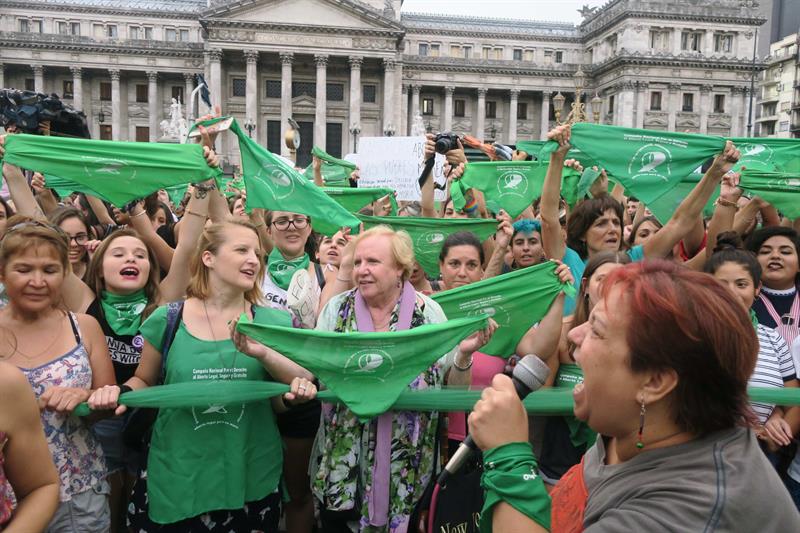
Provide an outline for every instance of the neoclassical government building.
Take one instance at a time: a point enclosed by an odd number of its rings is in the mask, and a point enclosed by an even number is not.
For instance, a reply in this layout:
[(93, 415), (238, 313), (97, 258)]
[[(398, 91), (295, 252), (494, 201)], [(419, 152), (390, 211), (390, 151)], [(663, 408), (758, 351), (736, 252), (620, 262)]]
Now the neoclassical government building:
[[(491, 19), (401, 13), (402, 0), (0, 0), (0, 87), (25, 88), (58, 95), (86, 113), (94, 138), (155, 142), (161, 135), (158, 124), (167, 116), (173, 97), (184, 104), (193, 117), (207, 108), (189, 110), (186, 100), (195, 85), (197, 72), (205, 75), (213, 102), (245, 124), (260, 143), (279, 153), (289, 116), (299, 124), (304, 144), (297, 163), (306, 163), (312, 143), (337, 156), (354, 150), (360, 136), (408, 135), (418, 113), (425, 129), (462, 133), (511, 144), (520, 139), (540, 139), (551, 126), (562, 101), (564, 118), (576, 93), (576, 71), (585, 74), (583, 101), (590, 120), (633, 127), (745, 136), (753, 71), (762, 65), (753, 59), (758, 27), (765, 22), (752, 0), (611, 0), (599, 9), (583, 9), (581, 25), (495, 18)], [(219, 149), (232, 164), (239, 162), (236, 143), (224, 138)]]

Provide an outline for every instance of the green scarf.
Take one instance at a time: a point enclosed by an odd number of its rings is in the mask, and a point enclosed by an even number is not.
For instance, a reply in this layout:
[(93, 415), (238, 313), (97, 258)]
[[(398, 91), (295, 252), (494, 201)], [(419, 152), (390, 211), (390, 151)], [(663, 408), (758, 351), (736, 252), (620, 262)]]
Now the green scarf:
[[(324, 193), (321, 189), (304, 177), (283, 159), (273, 154), (258, 144), (243, 131), (235, 120), (229, 129), (238, 139), (247, 198), (246, 203), (247, 209), (260, 208), (286, 211), (308, 215), (311, 219), (313, 228), (320, 233), (331, 236), (345, 226), (357, 231), (360, 223), (354, 216)], [(200, 123), (207, 126), (228, 117), (222, 117)]]
[(438, 324), (428, 324), (407, 330), (375, 333), (351, 332), (347, 333), (306, 330), (252, 323), (244, 318), (240, 319), (237, 330), (280, 353), (312, 372), (360, 418), (370, 418), (389, 410), (401, 394), (416, 377), (473, 332), (486, 327), (487, 317), (482, 315), (453, 320)]
[(756, 170), (746, 169), (742, 171), (739, 187), (759, 196), (768, 202), (790, 219), (800, 218), (800, 179), (798, 173), (786, 172), (767, 172)]
[(730, 138), (742, 155), (733, 169), (738, 170), (743, 166), (752, 170), (756, 169), (775, 172), (790, 172), (796, 176), (800, 169), (800, 160), (798, 156), (800, 149), (800, 143), (799, 139), (767, 138)]
[[(564, 419), (570, 431), (570, 438), (572, 445), (576, 448), (586, 450), (596, 441), (597, 433), (592, 430), (586, 423), (572, 416), (566, 416)], [(560, 363), (558, 373), (556, 379), (555, 386), (561, 388), (567, 388), (571, 391), (575, 385), (583, 382), (583, 372), (579, 365)]]
[(311, 261), (307, 253), (302, 256), (291, 260), (286, 260), (277, 247), (274, 246), (268, 257), (267, 268), (268, 273), (273, 282), (279, 287), (284, 290), (288, 290), (292, 277), (296, 271), (308, 268)]
[[(683, 201), (697, 185), (704, 175), (700, 173), (692, 173), (682, 179), (677, 186), (664, 194), (654, 201), (647, 204), (647, 208), (649, 208), (653, 214), (662, 224), (666, 224)], [(703, 212), (704, 216), (709, 216), (713, 215), (716, 200), (719, 195), (719, 185), (714, 192), (704, 208)]]
[[(606, 169), (608, 173), (621, 183), (628, 192), (648, 204), (679, 184), (681, 180), (702, 165), (705, 161), (721, 152), (726, 144), (723, 138), (715, 136), (666, 132), (584, 123), (577, 123), (572, 126), (571, 144), (592, 159), (598, 162), (598, 166)], [(557, 149), (557, 143), (551, 141), (542, 151), (543, 155)]]
[(435, 294), (431, 297), (441, 306), (447, 317), (451, 319), (486, 314), (492, 317), (499, 327), (488, 344), (480, 349), (482, 353), (503, 357), (507, 357), (515, 353), (517, 345), (526, 332), (546, 314), (556, 296), (562, 291), (572, 296), (576, 290), (570, 285), (563, 285), (554, 274), (556, 266), (553, 262), (547, 262)]
[(586, 167), (584, 170), (580, 178), (577, 188), (577, 195), (579, 199), (583, 199), (589, 196), (590, 189), (594, 183), (601, 174), (601, 170), (596, 170), (592, 167)]
[[(349, 187), (349, 181), (351, 173), (356, 170), (356, 165), (348, 161), (336, 158), (332, 156), (317, 146), (313, 146), (311, 153), (322, 161), (321, 175), (326, 186), (345, 187)], [(314, 177), (312, 164), (307, 167), (304, 172), (305, 177), (313, 181)]]
[(753, 309), (749, 309), (749, 315), (754, 329), (758, 329), (759, 322), (756, 313)]
[(121, 335), (134, 335), (137, 333), (142, 320), (142, 315), (148, 303), (148, 299), (145, 293), (144, 288), (129, 295), (116, 295), (104, 290), (101, 293), (100, 301), (105, 318), (114, 333)]
[(426, 274), (432, 277), (439, 277), (439, 255), (442, 244), (449, 235), (461, 231), (469, 231), (475, 234), (482, 242), (496, 232), (496, 221), (489, 219), (454, 219), (407, 217), (379, 217), (363, 215), (357, 215), (363, 221), (366, 229), (379, 225), (387, 225), (397, 231), (406, 231), (411, 237), (414, 253), (417, 260)]
[(376, 188), (328, 187), (326, 186), (323, 190), (324, 192), (351, 213), (355, 213), (368, 204), (386, 196), (389, 196), (392, 207), (391, 215), (395, 216), (397, 212), (397, 203), (394, 194), (394, 190), (389, 188)]
[(222, 174), (218, 168), (211, 168), (206, 163), (201, 146), (196, 144), (173, 144), (122, 142), (21, 134), (6, 137), (4, 161), (25, 168), (38, 171), (47, 176), (57, 176), (66, 182), (72, 182), (74, 190), (86, 191), (119, 207), (170, 186), (203, 181), (213, 178), (219, 180)]
[(496, 213), (503, 208), (513, 219), (523, 212), (541, 193), (543, 180), (548, 166), (535, 162), (476, 162), (467, 164), (464, 174), (461, 179), (453, 182), (451, 186), (451, 192), (456, 210), (462, 210), (466, 204), (464, 197), (467, 189), (472, 188), (480, 190), (484, 195), (487, 207), (491, 211)]

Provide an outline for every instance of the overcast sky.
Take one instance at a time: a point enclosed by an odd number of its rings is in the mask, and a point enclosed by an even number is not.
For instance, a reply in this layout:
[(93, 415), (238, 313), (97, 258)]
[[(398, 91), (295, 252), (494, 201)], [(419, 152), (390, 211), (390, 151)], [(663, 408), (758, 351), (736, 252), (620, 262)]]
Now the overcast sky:
[(547, 21), (562, 21), (577, 24), (581, 22), (581, 17), (577, 10), (587, 4), (591, 7), (603, 5), (607, 0), (404, 0), (402, 10), (406, 12), (419, 12), (423, 13), (486, 17), (529, 19)]

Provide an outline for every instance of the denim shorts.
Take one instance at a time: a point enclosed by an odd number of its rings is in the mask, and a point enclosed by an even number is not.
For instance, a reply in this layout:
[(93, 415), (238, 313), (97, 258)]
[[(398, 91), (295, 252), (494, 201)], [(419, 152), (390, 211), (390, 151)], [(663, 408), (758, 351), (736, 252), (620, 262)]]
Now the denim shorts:
[(110, 513), (108, 499), (110, 488), (106, 481), (102, 481), (91, 489), (72, 496), (71, 500), (60, 503), (52, 520), (46, 529), (44, 533), (106, 533), (110, 531)]
[(137, 473), (141, 466), (142, 458), (139, 452), (125, 445), (122, 435), (122, 431), (127, 419), (128, 413), (124, 415), (102, 420), (94, 424), (91, 429), (101, 445), (109, 474), (124, 470), (133, 475)]

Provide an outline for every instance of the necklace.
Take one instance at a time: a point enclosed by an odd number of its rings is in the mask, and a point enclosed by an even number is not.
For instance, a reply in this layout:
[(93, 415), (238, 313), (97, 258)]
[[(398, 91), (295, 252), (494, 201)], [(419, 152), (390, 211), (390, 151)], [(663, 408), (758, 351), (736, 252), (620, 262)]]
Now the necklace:
[(59, 320), (59, 325), (51, 342), (43, 349), (33, 355), (29, 355), (21, 351), (18, 346), (14, 346), (12, 354), (17, 353), (22, 356), (29, 361), (34, 360), (40, 357), (51, 349), (55, 344), (59, 338), (63, 324)]
[[(208, 312), (207, 307), (205, 300), (202, 300), (205, 315), (209, 329), (211, 335), (214, 342), (215, 352), (216, 350), (220, 363), (223, 368), (227, 368), (221, 351), (220, 350), (214, 331)], [(236, 369), (235, 364), (238, 353), (238, 350), (234, 350), (234, 351), (231, 369)]]

